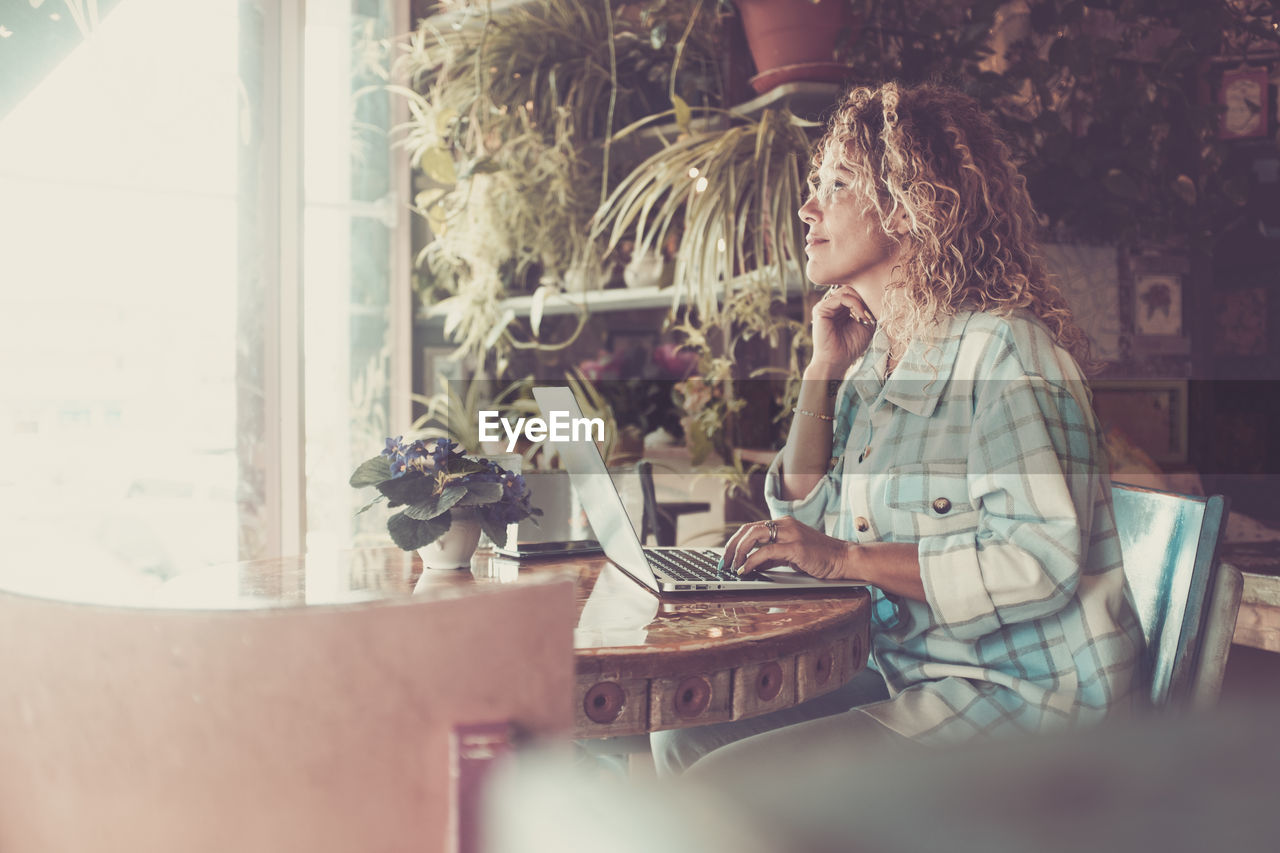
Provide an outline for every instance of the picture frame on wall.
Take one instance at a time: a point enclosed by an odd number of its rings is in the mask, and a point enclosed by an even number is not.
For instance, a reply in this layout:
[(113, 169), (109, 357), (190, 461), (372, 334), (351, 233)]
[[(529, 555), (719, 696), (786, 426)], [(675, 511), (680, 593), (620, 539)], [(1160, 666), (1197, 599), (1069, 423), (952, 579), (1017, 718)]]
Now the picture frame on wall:
[(1137, 379), (1133, 380), (1094, 380), (1091, 384), (1094, 409), (1104, 429), (1118, 429), (1131, 444), (1143, 449), (1157, 464), (1177, 466), (1186, 463), (1188, 458), (1188, 381), (1175, 379)]
[(1181, 337), (1184, 333), (1182, 302), (1182, 276), (1172, 273), (1140, 273), (1135, 278), (1135, 333), (1140, 336), (1151, 337)]
[(1134, 280), (1134, 350), (1149, 354), (1182, 354), (1190, 351), (1183, 307), (1183, 275), (1171, 272), (1142, 272), (1136, 274)]
[(1223, 109), (1220, 119), (1218, 137), (1224, 140), (1258, 138), (1266, 137), (1269, 125), (1268, 102), (1269, 74), (1267, 66), (1242, 66), (1223, 71), (1219, 89), (1218, 102)]
[(1180, 355), (1190, 353), (1189, 319), (1186, 312), (1185, 282), (1189, 267), (1185, 257), (1167, 254), (1151, 254), (1134, 257), (1131, 264), (1132, 288), (1133, 347), (1135, 352), (1150, 355)]

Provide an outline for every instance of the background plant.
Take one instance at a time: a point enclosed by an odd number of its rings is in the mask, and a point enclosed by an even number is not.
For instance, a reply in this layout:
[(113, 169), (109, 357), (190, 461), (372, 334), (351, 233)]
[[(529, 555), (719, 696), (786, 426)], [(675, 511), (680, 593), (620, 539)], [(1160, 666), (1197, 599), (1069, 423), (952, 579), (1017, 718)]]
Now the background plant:
[[(589, 223), (616, 162), (610, 158), (613, 127), (667, 108), (674, 98), (695, 100), (693, 92), (715, 97), (715, 61), (691, 28), (679, 42), (658, 42), (637, 13), (616, 9), (612, 3), (580, 3), (569, 0), (538, 0), (454, 29), (427, 18), (409, 39), (398, 70), (410, 85), (397, 90), (408, 99), (411, 117), (403, 138), (414, 164), (430, 184), (416, 196), (415, 207), (429, 222), (433, 236), (420, 255), (420, 290), (428, 302), (447, 300), (446, 334), (478, 360), (512, 345), (504, 331), (509, 321), (497, 308), (503, 296), (544, 286), (580, 289), (596, 285), (602, 275), (599, 252), (590, 235)], [(678, 18), (677, 9), (689, 16), (689, 4), (672, 4), (667, 13)], [(677, 53), (682, 57), (680, 77), (670, 73)]]
[[(520, 330), (497, 307), (507, 293), (570, 282), (606, 250), (648, 252), (676, 237), (669, 325), (699, 357), (698, 379), (713, 396), (683, 400), (696, 455), (734, 463), (735, 421), (755, 382), (768, 382), (777, 437), (783, 436), (809, 344), (805, 308), (787, 299), (804, 290), (801, 226), (794, 213), (803, 199), (808, 146), (818, 130), (777, 109), (752, 117), (731, 114), (716, 85), (700, 100), (686, 81), (714, 66), (695, 44), (703, 29), (690, 21), (718, 22), (728, 4), (672, 1), (630, 7), (564, 3), (562, 22), (583, 15), (616, 13), (574, 28), (595, 34), (577, 50), (595, 58), (575, 67), (559, 43), (537, 35), (548, 20), (505, 18), (513, 27), (485, 24), (482, 35), (430, 34), (465, 44), (446, 62), (432, 40), (410, 50), (422, 60), (412, 76), (425, 105), (415, 119), (415, 160), (433, 179), (419, 206), (434, 224), (439, 243), (424, 254), (424, 294), (453, 299), (448, 328), (475, 358), (505, 374), (504, 347), (548, 345), (534, 323)], [(966, 91), (996, 115), (1010, 139), (1051, 241), (1206, 244), (1239, 222), (1248, 182), (1216, 136), (1218, 117), (1210, 57), (1243, 56), (1250, 44), (1277, 45), (1275, 11), (1266, 3), (1191, 0), (1039, 0), (950, 4), (937, 0), (851, 1), (861, 26), (842, 48), (850, 82), (941, 80)], [(656, 125), (669, 137), (662, 150), (639, 156)], [(502, 64), (484, 51), (505, 44), (503, 52), (540, 54)], [(570, 99), (564, 80), (577, 81)]]
[(1238, 172), (1225, 154), (1230, 144), (1217, 139), (1219, 109), (1212, 91), (1211, 57), (1243, 56), (1249, 47), (1280, 45), (1275, 4), (1221, 0), (1132, 0), (1097, 2), (1074, 0), (1030, 0), (1024, 3), (978, 2), (965, 6), (913, 0), (865, 4), (863, 37), (846, 49), (852, 78), (861, 81), (942, 79), (967, 91), (993, 112), (1010, 136), (1033, 198), (1051, 236), (1060, 241), (1155, 243), (1188, 239), (1203, 248), (1233, 224), (1246, 200), (1247, 176)]

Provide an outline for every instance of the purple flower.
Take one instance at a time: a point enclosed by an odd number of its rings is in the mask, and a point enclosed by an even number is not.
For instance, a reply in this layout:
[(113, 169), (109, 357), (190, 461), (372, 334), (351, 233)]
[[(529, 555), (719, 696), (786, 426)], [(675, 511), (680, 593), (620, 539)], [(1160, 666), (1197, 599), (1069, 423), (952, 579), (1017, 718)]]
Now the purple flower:
[(507, 471), (503, 471), (502, 475), (502, 479), (507, 495), (511, 496), (517, 499), (524, 497), (527, 492), (527, 484), (522, 475)]
[(457, 443), (451, 441), (445, 438), (435, 440), (434, 447), (429, 451), (437, 463), (443, 463), (458, 446)]
[[(422, 473), (444, 472), (448, 470), (447, 461), (457, 444), (444, 438), (429, 440), (417, 440), (408, 445), (397, 445), (400, 452), (396, 459), (403, 460), (404, 465), (400, 469), (399, 473), (403, 473), (407, 470), (413, 470)], [(393, 465), (393, 474), (397, 473)]]
[(436, 460), (428, 443), (418, 440), (409, 445), (404, 454), (406, 461), (417, 470), (427, 470), (436, 468)]

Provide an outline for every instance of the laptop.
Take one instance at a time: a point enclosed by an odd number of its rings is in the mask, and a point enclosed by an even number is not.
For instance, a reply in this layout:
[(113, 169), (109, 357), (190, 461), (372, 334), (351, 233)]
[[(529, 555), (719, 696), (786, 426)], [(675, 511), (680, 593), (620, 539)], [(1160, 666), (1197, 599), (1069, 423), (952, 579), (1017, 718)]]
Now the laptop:
[[(726, 569), (717, 569), (723, 548), (645, 547), (637, 535), (598, 448), (585, 429), (582, 434), (554, 444), (569, 475), (571, 485), (606, 556), (624, 572), (654, 593), (687, 593), (720, 590), (744, 591), (793, 590), (811, 587), (838, 588), (865, 587), (865, 581), (818, 579), (785, 566), (776, 567), (741, 578)], [(545, 421), (551, 422), (553, 413), (567, 413), (570, 421), (584, 416), (570, 387), (534, 387), (533, 393)]]

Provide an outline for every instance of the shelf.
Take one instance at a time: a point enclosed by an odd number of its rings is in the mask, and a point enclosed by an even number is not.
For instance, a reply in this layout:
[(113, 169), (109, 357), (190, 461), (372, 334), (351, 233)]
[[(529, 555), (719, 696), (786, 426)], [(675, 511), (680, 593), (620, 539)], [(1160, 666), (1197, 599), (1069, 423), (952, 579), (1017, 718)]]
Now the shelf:
[[(570, 293), (562, 292), (551, 296), (545, 301), (543, 313), (547, 316), (575, 313), (584, 305), (591, 313), (664, 308), (671, 308), (674, 303), (675, 292), (673, 288), (637, 287)], [(516, 296), (503, 300), (502, 307), (521, 317), (529, 317), (533, 296)]]
[[(549, 297), (544, 304), (543, 316), (551, 316), (575, 313), (584, 305), (590, 313), (602, 313), (654, 309), (671, 309), (675, 304), (675, 290), (671, 287), (638, 287), (599, 290), (576, 293), (560, 292)], [(519, 317), (528, 317), (532, 308), (533, 297), (528, 295), (505, 298), (501, 304), (502, 309)], [(803, 283), (797, 280), (790, 280), (787, 284), (785, 293), (788, 298), (799, 295), (803, 292)], [(434, 305), (425, 312), (425, 319), (430, 320), (444, 317), (447, 312)]]
[[(543, 311), (544, 317), (576, 313), (584, 305), (590, 313), (653, 309), (658, 308), (670, 309), (673, 304), (674, 290), (670, 288), (642, 287), (590, 291), (582, 293), (571, 293), (561, 292), (550, 296), (545, 302)], [(505, 298), (500, 304), (504, 312), (509, 312), (518, 317), (528, 317), (531, 313), (533, 297), (528, 295)], [(424, 318), (428, 321), (443, 318), (447, 312), (438, 306), (433, 306), (424, 312)]]

